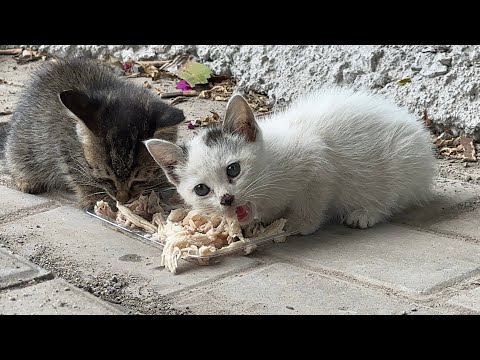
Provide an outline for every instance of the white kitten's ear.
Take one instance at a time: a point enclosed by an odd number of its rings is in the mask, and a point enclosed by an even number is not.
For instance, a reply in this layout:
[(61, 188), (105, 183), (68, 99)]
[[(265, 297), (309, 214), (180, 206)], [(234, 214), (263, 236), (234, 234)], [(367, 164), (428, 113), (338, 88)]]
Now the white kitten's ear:
[(242, 96), (237, 94), (232, 97), (227, 104), (226, 115), (223, 124), (223, 131), (229, 134), (239, 134), (244, 136), (248, 141), (252, 142), (256, 140), (259, 129), (252, 111), (246, 100)]
[(186, 155), (181, 147), (171, 142), (163, 140), (157, 139), (151, 139), (144, 141), (144, 143), (147, 149), (155, 161), (158, 163), (165, 173), (169, 181), (176, 186), (179, 182), (179, 177), (176, 171), (177, 166), (181, 163), (186, 162)]

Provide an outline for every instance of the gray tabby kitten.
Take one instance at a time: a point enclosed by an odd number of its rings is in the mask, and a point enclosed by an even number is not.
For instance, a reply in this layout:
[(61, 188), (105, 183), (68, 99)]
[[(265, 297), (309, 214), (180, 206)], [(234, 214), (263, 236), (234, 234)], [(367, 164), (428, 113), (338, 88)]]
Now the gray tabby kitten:
[(164, 140), (152, 139), (145, 142), (148, 150), (165, 172), (187, 204), (193, 208), (238, 217), (240, 223), (245, 225), (257, 220), (268, 223), (280, 217), (287, 218), (287, 230), (297, 230), (304, 235), (314, 232), (327, 221), (338, 219), (352, 227), (367, 228), (412, 205), (424, 204), (430, 199), (435, 160), (429, 133), (416, 117), (381, 96), (367, 92), (333, 87), (323, 88), (299, 98), (285, 110), (257, 120), (246, 101), (239, 95), (233, 96), (227, 106), (226, 116), (223, 124), (205, 128), (182, 148), (175, 144)]
[(107, 194), (120, 202), (127, 202), (143, 192), (164, 182), (164, 175), (141, 142), (152, 137), (175, 141), (177, 136), (177, 124), (184, 120), (183, 112), (168, 105), (147, 89), (133, 84), (115, 75), (110, 67), (93, 60), (82, 58), (70, 58), (47, 63), (37, 72), (21, 96), (8, 127), (5, 149), (6, 160), (17, 187), (24, 192), (37, 193), (59, 188), (66, 188), (75, 191), (81, 207), (89, 207)]

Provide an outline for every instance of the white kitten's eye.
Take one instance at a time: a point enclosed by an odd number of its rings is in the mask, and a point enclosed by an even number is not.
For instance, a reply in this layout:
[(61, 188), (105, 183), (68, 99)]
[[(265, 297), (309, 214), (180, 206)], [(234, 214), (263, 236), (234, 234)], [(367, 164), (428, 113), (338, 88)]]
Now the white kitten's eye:
[(210, 192), (210, 188), (207, 185), (203, 184), (199, 184), (194, 187), (194, 189), (195, 193), (199, 196), (205, 196)]
[(228, 177), (233, 178), (239, 175), (240, 171), (240, 164), (237, 162), (236, 162), (229, 165), (228, 166), (226, 171), (228, 176)]

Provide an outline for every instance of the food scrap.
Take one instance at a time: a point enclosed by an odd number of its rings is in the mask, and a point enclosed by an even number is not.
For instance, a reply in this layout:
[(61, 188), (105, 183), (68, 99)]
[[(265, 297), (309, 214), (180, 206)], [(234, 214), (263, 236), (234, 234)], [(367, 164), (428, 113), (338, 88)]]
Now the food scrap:
[(219, 215), (209, 215), (196, 210), (185, 209), (175, 198), (167, 203), (161, 203), (158, 196), (153, 192), (148, 196), (142, 196), (137, 200), (128, 205), (116, 204), (118, 211), (114, 211), (106, 201), (98, 201), (94, 208), (95, 213), (128, 227), (140, 229), (149, 234), (154, 239), (161, 241), (164, 245), (161, 257), (161, 266), (165, 266), (171, 273), (176, 273), (179, 259), (195, 255), (203, 256), (210, 255), (220, 255), (234, 250), (243, 248), (246, 254), (255, 250), (256, 246), (252, 240), (259, 237), (280, 235), (275, 241), (284, 241), (286, 236), (280, 236), (285, 233), (284, 228), (286, 220), (280, 219), (267, 226), (255, 223), (245, 229), (241, 228), (237, 218), (230, 218)]

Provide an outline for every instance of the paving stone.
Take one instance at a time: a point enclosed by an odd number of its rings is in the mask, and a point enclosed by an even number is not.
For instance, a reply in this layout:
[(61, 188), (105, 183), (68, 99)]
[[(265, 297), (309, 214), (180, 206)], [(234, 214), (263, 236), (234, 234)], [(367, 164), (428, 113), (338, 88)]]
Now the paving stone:
[(354, 285), (344, 281), (330, 278), (314, 272), (283, 263), (275, 263), (264, 268), (252, 271), (244, 275), (230, 277), (222, 281), (222, 285), (213, 287), (208, 290), (189, 297), (183, 295), (177, 302), (178, 306), (188, 307), (197, 314), (281, 314), (285, 315), (302, 314), (400, 314), (404, 312), (408, 314), (435, 314), (433, 310), (421, 307), (412, 302), (397, 298), (393, 296), (364, 287)]
[(0, 289), (25, 283), (33, 280), (45, 278), (51, 276), (50, 272), (20, 257), (10, 253), (6, 249), (0, 248)]
[(438, 178), (435, 184), (434, 191), (434, 198), (427, 206), (410, 208), (399, 214), (393, 217), (392, 222), (403, 223), (414, 226), (427, 227), (431, 223), (438, 221), (439, 218), (450, 217), (458, 212), (452, 211), (452, 209), (466, 203), (480, 199), (480, 186), (475, 185), (453, 180)]
[(160, 266), (160, 249), (125, 235), (106, 226), (99, 220), (88, 215), (82, 211), (71, 207), (65, 206), (40, 213), (0, 226), (0, 232), (5, 239), (12, 241), (21, 237), (24, 239), (22, 254), (27, 257), (31, 255), (41, 246), (47, 246), (54, 252), (56, 257), (70, 260), (74, 263), (80, 264), (82, 269), (91, 269), (92, 274), (107, 272), (126, 277), (135, 276), (140, 277), (148, 281), (150, 288), (163, 295), (182, 290), (187, 287), (197, 285), (224, 276), (229, 273), (234, 273), (255, 265), (259, 263), (258, 259), (247, 257), (233, 257), (224, 259), (221, 263), (209, 266), (200, 266), (196, 264), (181, 260), (177, 275), (173, 275)]
[(44, 204), (46, 204), (49, 200), (41, 197), (25, 193), (0, 185), (0, 220), (5, 219), (7, 215), (15, 213), (23, 209), (26, 209), (38, 206)]
[(465, 308), (472, 311), (480, 313), (480, 287), (470, 290), (466, 290), (459, 292), (459, 294), (449, 299), (447, 303)]
[(314, 268), (343, 273), (363, 281), (404, 291), (425, 294), (432, 293), (459, 280), (461, 280), (480, 272), (480, 245), (412, 229), (408, 227), (388, 223), (377, 225), (367, 230), (351, 229), (341, 225), (330, 226), (313, 235), (304, 237), (290, 237), (286, 243), (273, 245), (265, 249), (265, 255), (277, 256), (295, 264), (302, 264)]
[(47, 281), (27, 287), (18, 289), (11, 289), (0, 291), (0, 315), (11, 315), (15, 314), (20, 315), (116, 315), (124, 313), (121, 310), (107, 303), (84, 291), (72, 286), (62, 279), (54, 279), (56, 280)]
[(440, 221), (429, 226), (429, 228), (435, 231), (447, 234), (461, 236), (475, 240), (480, 241), (480, 208), (472, 211), (468, 211), (460, 213), (457, 217), (450, 219)]

